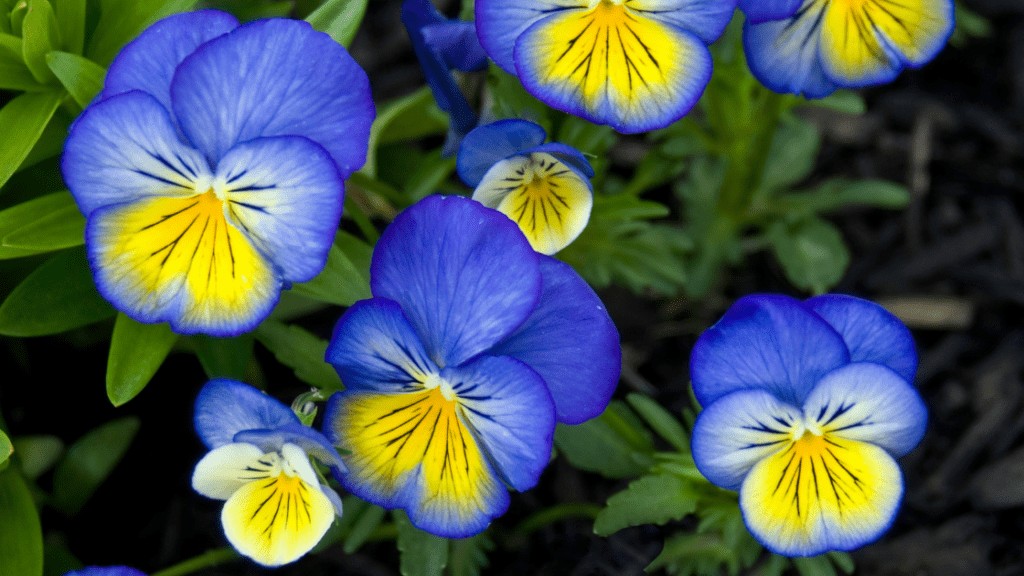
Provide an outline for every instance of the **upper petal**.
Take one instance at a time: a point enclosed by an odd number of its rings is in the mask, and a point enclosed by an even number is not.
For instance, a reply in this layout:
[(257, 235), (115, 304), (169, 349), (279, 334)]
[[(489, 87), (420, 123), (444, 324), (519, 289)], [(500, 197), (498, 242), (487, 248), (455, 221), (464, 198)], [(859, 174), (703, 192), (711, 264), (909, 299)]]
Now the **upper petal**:
[(457, 158), (457, 170), (460, 177), (468, 186), (476, 187), (492, 167), (497, 163), (505, 159), (541, 145), (546, 138), (546, 131), (537, 124), (525, 120), (515, 119), (506, 119), (477, 127), (467, 134), (460, 146)]
[(477, 33), (482, 46), (499, 67), (512, 74), (516, 74), (513, 51), (517, 38), (537, 21), (553, 13), (568, 10), (581, 10), (588, 6), (590, 0), (479, 0), (474, 5)]
[(822, 0), (804, 0), (802, 7), (789, 18), (755, 23), (749, 21), (744, 24), (743, 40), (748, 66), (755, 77), (763, 84), (772, 90), (781, 93), (801, 94), (808, 98), (821, 98), (835, 91), (840, 85), (827, 75), (822, 66), (820, 53), (823, 12), (828, 3)]
[(205, 445), (211, 449), (223, 445), (233, 443), (236, 434), (245, 430), (278, 428), (291, 424), (301, 424), (291, 409), (272, 397), (247, 384), (229, 379), (215, 379), (208, 382), (200, 391), (196, 399), (194, 415), (194, 423), (196, 431)]
[(202, 10), (173, 15), (159, 21), (145, 30), (134, 40), (125, 46), (111, 64), (107, 74), (101, 99), (132, 90), (141, 90), (153, 96), (167, 109), (171, 110), (170, 86), (175, 71), (179, 64), (199, 46), (238, 27), (239, 21), (232, 15), (214, 10)]
[(371, 270), (371, 285), (374, 295), (397, 301), (414, 327), (430, 358), (440, 367), (460, 364), (483, 352), (513, 332), (533, 310), (539, 297), (541, 281), (537, 255), (514, 223), (503, 215), (467, 198), (430, 196), (402, 212), (384, 232), (374, 252)]
[(233, 438), (235, 442), (254, 444), (265, 452), (281, 450), (284, 445), (289, 444), (300, 449), (307, 455), (332, 468), (338, 474), (345, 473), (345, 467), (336, 449), (322, 433), (302, 424), (290, 423), (274, 429), (267, 429), (245, 430), (238, 432)]
[(283, 19), (269, 19), (247, 24), (203, 45), (181, 63), (174, 77), (171, 90), (175, 114), (187, 138), (215, 164), (237, 143), (261, 137), (292, 135), (305, 137), (321, 145), (329, 152), (344, 178), (364, 164), (374, 109), (367, 76), (345, 49), (325, 34), (314, 30), (307, 22)]
[(739, 0), (738, 5), (739, 9), (743, 11), (747, 20), (753, 23), (759, 23), (771, 20), (777, 20), (790, 17), (800, 8), (803, 0)]
[(68, 572), (63, 576), (146, 576), (144, 573), (134, 568), (123, 566), (117, 566), (103, 567), (92, 566)]
[(804, 308), (799, 301), (782, 295), (754, 295), (742, 298), (732, 305), (721, 320), (702, 334), (694, 346), (690, 362), (691, 381), (698, 401), (704, 406), (733, 391), (745, 389), (764, 389), (783, 401), (799, 406), (813, 387), (826, 373), (849, 362), (849, 353), (840, 335), (820, 317)]
[(515, 333), (498, 344), (490, 353), (515, 357), (540, 374), (552, 396), (559, 421), (568, 424), (579, 424), (600, 414), (609, 402), (619, 378), (621, 367), (621, 352), (618, 332), (601, 301), (587, 283), (568, 265), (547, 256), (540, 260), (543, 285), (541, 299), (533, 313)]
[(847, 295), (829, 294), (808, 299), (804, 304), (824, 319), (841, 335), (849, 350), (852, 362), (871, 362), (887, 366), (908, 382), (912, 383), (917, 369), (918, 358), (911, 332), (898, 318), (876, 303)]
[[(633, 0), (627, 4), (634, 10), (651, 18), (666, 23), (697, 36), (706, 44), (711, 44), (717, 40), (732, 19), (737, 0)], [(756, 0), (760, 2), (771, 3), (778, 0)]]
[(194, 194), (211, 177), (208, 165), (199, 153), (181, 142), (168, 112), (155, 97), (138, 90), (113, 97), (88, 107), (72, 126), (65, 147), (61, 165), (63, 176), (80, 209), (87, 216), (100, 207), (157, 196), (186, 197)]
[(915, 388), (890, 369), (874, 363), (853, 363), (828, 373), (809, 394), (803, 409), (807, 420), (816, 422), (825, 434), (871, 443), (882, 447), (895, 457), (901, 457), (915, 447), (924, 435), (927, 422), (927, 408)]

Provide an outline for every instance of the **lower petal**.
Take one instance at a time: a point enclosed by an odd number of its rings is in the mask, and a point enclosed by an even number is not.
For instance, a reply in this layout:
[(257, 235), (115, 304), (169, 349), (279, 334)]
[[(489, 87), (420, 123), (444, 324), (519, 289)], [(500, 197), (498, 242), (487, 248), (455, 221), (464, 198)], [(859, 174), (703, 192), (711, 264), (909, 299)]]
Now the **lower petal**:
[(834, 550), (851, 550), (877, 539), (892, 523), (903, 493), (903, 479), (897, 463), (882, 449), (871, 444), (841, 439), (829, 435), (817, 437), (809, 433), (785, 450), (763, 460), (753, 468), (740, 489), (740, 505), (747, 525), (753, 535), (769, 550), (785, 556), (811, 556)]
[(219, 336), (235, 335), (252, 329), (269, 313), (278, 298), (281, 284), (270, 265), (243, 234), (226, 222), (221, 202), (211, 192), (186, 198), (155, 198), (100, 209), (88, 220), (87, 241), (90, 260), (100, 292), (120, 310), (142, 322), (167, 322), (179, 333), (202, 333)]

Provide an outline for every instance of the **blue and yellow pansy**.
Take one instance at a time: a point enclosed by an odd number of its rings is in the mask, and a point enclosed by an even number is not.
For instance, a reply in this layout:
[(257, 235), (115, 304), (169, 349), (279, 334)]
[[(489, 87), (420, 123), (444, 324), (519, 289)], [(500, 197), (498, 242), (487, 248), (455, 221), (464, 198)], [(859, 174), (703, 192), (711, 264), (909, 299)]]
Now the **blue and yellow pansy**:
[(63, 576), (146, 576), (144, 573), (134, 568), (123, 566), (113, 566), (103, 567), (92, 566), (68, 572)]
[(801, 94), (809, 98), (822, 98), (841, 87), (854, 88), (890, 82), (906, 67), (918, 67), (933, 59), (945, 44), (954, 27), (954, 1), (949, 0), (773, 0), (762, 3), (751, 0), (741, 3), (748, 17), (744, 30), (745, 50), (751, 71), (765, 85), (777, 92)]
[(621, 361), (618, 334), (596, 294), (569, 266), (535, 252), (515, 224), (502, 214), (464, 197), (431, 196), (404, 210), (385, 231), (374, 251), (371, 272), (372, 299), (356, 303), (339, 320), (327, 351), (327, 360), (336, 368), (347, 388), (329, 399), (324, 422), (326, 436), (344, 451), (348, 472), (337, 477), (347, 491), (388, 509), (404, 509), (415, 526), (441, 536), (461, 539), (480, 532), (509, 506), (508, 487), (522, 492), (534, 486), (550, 457), (555, 422), (580, 423), (603, 412), (617, 383)]
[(175, 15), (153, 25), (123, 49), (111, 65), (103, 91), (73, 125), (63, 155), (62, 170), (69, 189), (87, 219), (86, 248), (99, 291), (118, 309), (140, 322), (168, 322), (176, 332), (229, 336), (253, 329), (273, 308), (283, 287), (311, 279), (322, 270), (341, 215), (345, 178), (364, 163), (374, 109), (367, 77), (342, 46), (303, 22), (273, 18), (240, 26), (233, 16), (215, 10)]
[(661, 128), (684, 116), (698, 100), (711, 76), (712, 63), (707, 46), (719, 37), (733, 15), (737, 0), (476, 0), (475, 7), (478, 37), (490, 57), (504, 70), (519, 77), (526, 90), (550, 106), (600, 124), (606, 124), (623, 133), (635, 133)]
[(549, 256), (564, 248), (579, 236), (588, 222), (593, 204), (593, 193), (590, 179), (595, 175), (587, 159), (576, 149), (560, 143), (543, 144), (547, 134), (541, 126), (524, 120), (503, 120), (474, 129), (463, 141), (457, 159), (457, 170), (463, 181), (474, 188), (473, 199), (504, 214), (516, 222), (535, 250)]
[(695, 423), (692, 440), (693, 457), (700, 471), (715, 485), (739, 491), (740, 506), (747, 528), (769, 550), (787, 556), (809, 556), (835, 550), (851, 550), (877, 539), (892, 523), (903, 494), (903, 477), (895, 459), (912, 450), (923, 437), (927, 418), (926, 407), (912, 384), (918, 361), (910, 333), (901, 322), (878, 305), (851, 296), (825, 295), (802, 301), (778, 295), (754, 295), (738, 300), (719, 322), (699, 336), (691, 357), (691, 375), (694, 393), (704, 409)]

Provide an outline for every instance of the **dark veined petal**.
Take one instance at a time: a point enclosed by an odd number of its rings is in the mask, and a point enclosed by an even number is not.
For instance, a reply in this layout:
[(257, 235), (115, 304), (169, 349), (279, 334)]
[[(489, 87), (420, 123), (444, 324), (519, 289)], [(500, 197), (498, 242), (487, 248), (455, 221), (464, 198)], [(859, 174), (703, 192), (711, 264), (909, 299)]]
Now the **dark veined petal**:
[(746, 525), (758, 541), (771, 551), (786, 556), (813, 556), (829, 551), (849, 551), (877, 539), (892, 523), (903, 495), (903, 479), (898, 465), (886, 451), (872, 444), (807, 433), (788, 448), (760, 461), (747, 476), (740, 489), (740, 505)]
[(344, 183), (329, 154), (319, 145), (303, 137), (284, 136), (256, 139), (240, 144), (229, 150), (217, 167), (213, 187), (224, 200), (230, 223), (241, 231), (289, 282), (303, 282), (312, 279), (323, 269), (341, 217), (344, 193)]
[(211, 449), (234, 442), (235, 435), (244, 430), (265, 429), (275, 429), (294, 424), (301, 424), (296, 415), (286, 406), (274, 398), (247, 384), (229, 379), (215, 379), (208, 382), (200, 391), (196, 400), (194, 414), (194, 425), (197, 433), (205, 445)]
[(201, 46), (178, 67), (171, 88), (174, 112), (188, 140), (215, 165), (237, 143), (261, 137), (293, 135), (306, 137), (322, 146), (331, 154), (343, 178), (364, 164), (374, 109), (367, 76), (345, 49), (327, 35), (314, 30), (305, 22), (282, 19), (269, 19), (246, 24)]
[(695, 35), (623, 4), (619, 5), (601, 2), (586, 11), (570, 10), (556, 12), (536, 22), (516, 40), (514, 52), (516, 71), (526, 90), (550, 106), (600, 124), (606, 124), (623, 133), (637, 133), (661, 128), (684, 116), (698, 100), (711, 77), (711, 56), (705, 44)]
[(901, 321), (881, 306), (873, 302), (847, 295), (829, 294), (808, 299), (804, 304), (828, 322), (843, 338), (849, 350), (852, 362), (871, 362), (887, 366), (909, 383), (913, 383), (917, 368), (918, 358), (911, 332)]
[(827, 0), (804, 0), (802, 7), (790, 18), (755, 24), (749, 21), (744, 24), (743, 40), (748, 66), (755, 77), (771, 90), (781, 93), (801, 94), (808, 98), (821, 98), (834, 92), (840, 85), (828, 76), (823, 69), (820, 56), (821, 44), (821, 30)]
[(61, 165), (64, 178), (80, 209), (87, 216), (100, 207), (154, 197), (184, 198), (205, 191), (211, 176), (207, 163), (197, 151), (181, 143), (167, 110), (152, 96), (138, 91), (116, 96), (88, 107), (74, 124), (67, 139)]
[[(736, 5), (736, 0), (625, 0), (624, 4), (636, 12), (698, 36), (706, 44), (711, 44), (718, 39), (732, 18)], [(777, 0), (757, 0), (770, 3)]]
[(357, 302), (346, 311), (337, 324), (327, 350), (326, 361), (334, 366), (347, 389), (360, 389), (392, 392), (411, 391), (440, 369), (429, 358), (412, 326), (396, 302), (381, 297)]
[(753, 23), (759, 23), (771, 20), (777, 20), (790, 17), (799, 9), (804, 0), (739, 0), (738, 5), (739, 9), (743, 11), (747, 20)]
[(194, 469), (191, 482), (193, 490), (202, 495), (212, 499), (226, 500), (238, 490), (250, 482), (257, 480), (265, 480), (277, 474), (277, 456), (250, 443), (229, 443), (214, 448), (199, 461)]
[(812, 388), (826, 373), (849, 362), (849, 353), (840, 335), (819, 316), (809, 311), (797, 300), (779, 295), (755, 295), (742, 298), (733, 304), (722, 318), (700, 336), (691, 353), (690, 370), (693, 389), (699, 402), (706, 407), (712, 402), (734, 391), (746, 389), (764, 389), (785, 402), (800, 406)]
[(853, 363), (828, 373), (810, 393), (804, 406), (805, 419), (816, 424), (825, 435), (872, 443), (883, 448), (895, 457), (901, 457), (913, 449), (923, 437), (927, 422), (927, 408), (915, 388), (890, 369), (874, 363)]
[(458, 365), (482, 353), (512, 333), (532, 313), (540, 294), (541, 280), (537, 255), (514, 223), (503, 215), (467, 198), (430, 196), (402, 212), (384, 232), (374, 252), (371, 270), (371, 287), (374, 295), (396, 301), (415, 329), (429, 357), (439, 367)]
[(273, 429), (243, 430), (234, 435), (233, 441), (237, 443), (246, 443), (258, 446), (263, 452), (278, 451), (285, 444), (291, 444), (299, 447), (308, 455), (335, 470), (336, 474), (345, 473), (345, 467), (336, 449), (321, 432), (300, 424), (292, 423)]
[(590, 179), (594, 177), (595, 173), (587, 158), (578, 150), (570, 146), (559, 143), (553, 142), (538, 146), (527, 151), (530, 153), (544, 153), (549, 154), (557, 159), (561, 162), (575, 171), (582, 179)]
[(478, 0), (474, 5), (477, 33), (482, 46), (499, 67), (512, 74), (516, 74), (513, 51), (517, 39), (531, 26), (539, 20), (553, 13), (569, 10), (582, 10), (587, 8), (590, 0)]
[(349, 472), (337, 478), (345, 489), (361, 498), (389, 509), (405, 509), (414, 525), (442, 537), (461, 538), (479, 533), (495, 518), (504, 513), (509, 503), (508, 492), (486, 457), (483, 446), (460, 413), (466, 410), (444, 396), (440, 387), (403, 393), (386, 393), (348, 389), (330, 397), (325, 413), (325, 432), (332, 442), (350, 452), (344, 459)]
[(579, 424), (600, 414), (609, 402), (619, 378), (621, 367), (621, 352), (618, 332), (599, 298), (584, 280), (569, 266), (552, 258), (544, 257), (540, 259), (543, 284), (541, 299), (533, 313), (515, 333), (492, 349), (491, 354), (511, 356), (527, 364), (543, 378), (552, 396), (559, 421), (568, 424)]
[(163, 19), (146, 29), (134, 40), (125, 46), (112, 63), (107, 74), (101, 99), (133, 90), (141, 90), (155, 97), (166, 109), (171, 110), (170, 87), (175, 70), (182, 61), (203, 43), (231, 31), (239, 26), (238, 20), (232, 15), (214, 10), (203, 10), (173, 15)]
[(797, 407), (780, 401), (764, 390), (745, 390), (732, 393), (713, 402), (700, 413), (694, 426), (691, 444), (694, 460), (701, 473), (713, 483), (724, 488), (735, 490), (741, 486), (745, 477), (758, 462), (777, 453), (786, 448), (794, 441), (794, 435), (803, 430), (803, 414)]
[(546, 132), (541, 126), (529, 121), (517, 119), (508, 119), (477, 127), (471, 131), (462, 141), (457, 158), (457, 171), (461, 179), (469, 186), (476, 187), (495, 164), (514, 155), (520, 154), (541, 145), (546, 138)]
[(474, 435), (492, 465), (504, 481), (519, 492), (534, 487), (550, 458), (555, 424), (555, 412), (551, 397), (541, 377), (523, 363), (513, 358), (485, 356), (467, 365), (446, 369), (440, 379), (450, 386), (460, 419)]

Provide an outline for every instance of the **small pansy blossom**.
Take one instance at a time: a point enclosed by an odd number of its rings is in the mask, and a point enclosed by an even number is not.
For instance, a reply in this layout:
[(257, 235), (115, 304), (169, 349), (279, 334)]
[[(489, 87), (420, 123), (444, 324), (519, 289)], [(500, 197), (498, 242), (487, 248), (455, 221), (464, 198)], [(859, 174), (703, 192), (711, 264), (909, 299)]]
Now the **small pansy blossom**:
[(466, 184), (474, 187), (473, 199), (501, 212), (517, 223), (535, 250), (543, 254), (551, 255), (561, 250), (578, 237), (588, 222), (593, 202), (593, 194), (590, 179), (595, 175), (587, 159), (577, 150), (567, 145), (556, 143), (543, 144), (547, 134), (541, 126), (524, 120), (503, 120), (474, 129), (462, 142), (457, 159), (457, 171)]
[(617, 331), (595, 293), (569, 266), (534, 251), (513, 222), (500, 213), (464, 197), (429, 196), (401, 213), (383, 234), (373, 255), (370, 280), (374, 298), (356, 303), (338, 321), (326, 357), (337, 370), (347, 389), (329, 398), (324, 421), (327, 438), (347, 452), (343, 459), (349, 470), (338, 479), (347, 490), (384, 508), (405, 510), (414, 525), (439, 536), (457, 538), (478, 534), (507, 509), (510, 499), (506, 486), (521, 492), (534, 486), (550, 458), (555, 422), (580, 423), (603, 412), (618, 380), (621, 358)]
[(193, 489), (205, 496), (226, 501), (221, 516), (226, 538), (240, 553), (266, 566), (277, 566), (297, 560), (319, 542), (337, 515), (341, 515), (341, 500), (333, 490), (321, 482), (310, 461), (310, 455), (329, 467), (338, 475), (345, 470), (336, 450), (321, 433), (303, 425), (292, 410), (275, 399), (244, 383), (226, 379), (215, 379), (206, 384), (197, 396), (194, 418), (195, 430), (210, 451), (196, 466), (192, 479)]
[(732, 17), (737, 0), (477, 0), (475, 7), (478, 38), (490, 57), (504, 70), (519, 77), (527, 91), (550, 106), (600, 124), (606, 124), (623, 133), (636, 133), (662, 128), (684, 116), (698, 100), (711, 77), (712, 63), (707, 45), (717, 40)]
[(240, 26), (235, 17), (215, 10), (175, 15), (155, 23), (124, 48), (111, 65), (101, 94), (73, 125), (63, 155), (62, 170), (69, 189), (87, 219), (86, 248), (99, 292), (125, 314), (141, 322), (168, 322), (176, 332), (229, 336), (251, 330), (272, 310), (283, 288), (315, 277), (324, 267), (341, 215), (345, 178), (364, 163), (374, 111), (367, 76), (342, 46), (304, 22), (280, 19), (263, 20)]
[(93, 566), (67, 572), (64, 576), (146, 576), (144, 573), (134, 568), (123, 566), (118, 566), (102, 567)]
[(739, 491), (740, 508), (749, 531), (769, 550), (787, 556), (809, 556), (835, 550), (851, 550), (877, 539), (892, 524), (903, 494), (903, 478), (896, 459), (913, 449), (924, 435), (927, 409), (912, 384), (918, 361), (910, 333), (900, 321), (875, 303), (849, 296), (827, 295), (800, 301), (780, 295), (754, 295), (737, 300), (720, 321), (700, 336), (691, 356), (691, 375), (694, 393), (703, 407), (694, 427), (691, 449), (698, 468), (713, 484)]
[(402, 6), (402, 21), (406, 28), (428, 84), (440, 109), (449, 114), (449, 130), (442, 154), (448, 156), (454, 154), (463, 137), (478, 124), (478, 117), (452, 76), (451, 71), (471, 72), (484, 70), (487, 66), (487, 57), (477, 38), (474, 23), (455, 19), (448, 19), (438, 12), (430, 0), (405, 0)]
[(933, 59), (946, 43), (954, 27), (954, 0), (747, 0), (740, 3), (747, 16), (743, 34), (746, 55), (751, 71), (765, 85), (776, 92), (801, 94), (809, 98), (824, 97), (841, 87), (854, 88), (891, 82), (905, 67), (916, 68)]

